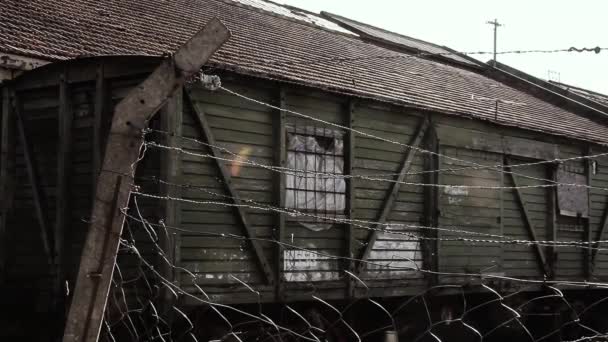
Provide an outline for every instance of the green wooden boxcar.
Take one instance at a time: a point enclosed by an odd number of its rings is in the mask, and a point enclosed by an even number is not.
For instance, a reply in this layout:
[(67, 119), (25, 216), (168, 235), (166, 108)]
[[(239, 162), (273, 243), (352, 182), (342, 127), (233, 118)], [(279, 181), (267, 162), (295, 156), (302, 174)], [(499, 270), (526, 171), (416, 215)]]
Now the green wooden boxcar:
[[(139, 255), (125, 247), (119, 256), (120, 275), (141, 274), (141, 258), (152, 264), (165, 279), (184, 291), (177, 300), (187, 306), (209, 301), (223, 304), (268, 303), (310, 301), (313, 297), (341, 301), (359, 297), (402, 298), (416, 296), (435, 286), (454, 284), (482, 292), (482, 282), (500, 290), (540, 289), (545, 281), (569, 281), (572, 288), (589, 289), (579, 284), (604, 280), (608, 259), (602, 249), (579, 248), (599, 245), (588, 242), (601, 239), (607, 217), (608, 157), (574, 158), (606, 151), (600, 145), (543, 132), (522, 129), (425, 110), (221, 71), (222, 86), (269, 105), (257, 103), (221, 90), (210, 91), (195, 82), (179, 90), (151, 123), (146, 135), (148, 145), (134, 181), (136, 194), (130, 208), (125, 239), (136, 241)], [(95, 182), (114, 105), (151, 72), (160, 60), (146, 57), (102, 57), (46, 65), (2, 85), (2, 124), (0, 264), (3, 304), (44, 314), (68, 305), (90, 217)], [(553, 184), (562, 178), (576, 184), (561, 190)], [(144, 217), (153, 225), (154, 238), (137, 219)], [(579, 245), (559, 246), (575, 240)]]

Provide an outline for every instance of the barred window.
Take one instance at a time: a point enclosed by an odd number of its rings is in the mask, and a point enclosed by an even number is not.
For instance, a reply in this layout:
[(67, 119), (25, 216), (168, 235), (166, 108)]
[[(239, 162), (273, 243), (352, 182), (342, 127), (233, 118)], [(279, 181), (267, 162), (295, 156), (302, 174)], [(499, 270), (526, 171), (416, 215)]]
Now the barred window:
[(339, 131), (311, 126), (297, 127), (287, 126), (287, 166), (290, 170), (286, 177), (286, 206), (304, 213), (298, 217), (299, 221), (309, 228), (315, 230), (328, 230), (335, 221), (331, 219), (344, 217), (345, 203), (345, 181), (343, 177), (344, 156), (343, 151), (343, 134)]

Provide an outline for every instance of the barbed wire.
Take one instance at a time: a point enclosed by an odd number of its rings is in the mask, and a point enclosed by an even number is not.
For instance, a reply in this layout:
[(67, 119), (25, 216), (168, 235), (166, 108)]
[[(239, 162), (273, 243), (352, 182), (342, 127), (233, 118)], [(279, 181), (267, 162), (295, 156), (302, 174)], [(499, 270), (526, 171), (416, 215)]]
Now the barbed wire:
[[(417, 52), (396, 54), (387, 51), (387, 54), (350, 57), (335, 57), (317, 58), (309, 60), (289, 61), (269, 61), (265, 64), (276, 66), (307, 66), (325, 63), (341, 63), (376, 60), (387, 61), (413, 58), (436, 57), (447, 57), (454, 56), (458, 57), (482, 55), (494, 55), (494, 51), (469, 51), (461, 52), (455, 51), (435, 53), (431, 52)], [(608, 50), (608, 48), (597, 46), (592, 48), (585, 47), (581, 48), (574, 47), (554, 49), (539, 49), (517, 50), (497, 51), (495, 55), (507, 55), (538, 54), (568, 53), (575, 52), (581, 53), (586, 52), (591, 52), (598, 54), (604, 51)]]
[[(407, 144), (382, 137), (359, 130), (318, 118), (292, 110), (276, 106), (272, 104), (261, 101), (222, 86), (218, 87), (218, 88), (230, 94), (248, 101), (254, 103), (273, 109), (284, 112), (332, 127), (353, 133), (369, 138), (385, 142), (418, 152), (435, 156), (446, 159), (471, 165), (477, 167), (488, 167), (488, 165), (479, 164), (479, 163), (443, 154), (416, 146), (412, 146)], [(529, 176), (524, 174), (509, 171), (510, 174), (532, 179), (541, 180), (551, 183), (555, 183), (555, 180), (548, 179)], [(497, 170), (499, 172), (505, 172), (507, 171), (502, 169), (508, 166), (506, 166)], [(543, 160), (543, 164), (548, 162)]]
[[(139, 187), (133, 184), (135, 190), (133, 194), (146, 196), (158, 199), (180, 201), (212, 205), (222, 205), (236, 207), (245, 207), (249, 209), (253, 209), (265, 211), (273, 211), (293, 217), (308, 217), (324, 221), (333, 221), (334, 223), (349, 224), (353, 224), (358, 228), (373, 230), (390, 234), (394, 232), (391, 228), (403, 227), (412, 229), (433, 230), (471, 235), (490, 237), (501, 239), (509, 239), (506, 241), (484, 240), (469, 240), (472, 242), (492, 242), (501, 243), (557, 245), (561, 244), (568, 245), (589, 245), (603, 243), (607, 243), (608, 240), (603, 241), (599, 240), (585, 241), (541, 240), (530, 240), (512, 239), (507, 236), (466, 230), (465, 229), (452, 226), (448, 227), (435, 227), (400, 223), (396, 222), (381, 222), (324, 215), (318, 215), (293, 208), (272, 206), (249, 198), (236, 197), (208, 190), (208, 186), (188, 183), (175, 183), (166, 181), (154, 176), (150, 177), (142, 177), (136, 178), (142, 181), (150, 181), (160, 185), (193, 190), (202, 192), (213, 196), (233, 200), (238, 200), (247, 204), (236, 205), (235, 203), (220, 202), (214, 201), (200, 201), (184, 198), (176, 198), (169, 196), (165, 196), (143, 193), (139, 192)], [(385, 227), (385, 229), (374, 228), (370, 226), (378, 226)], [(394, 234), (401, 234), (399, 231)], [(360, 226), (364, 224), (369, 226)]]
[[(471, 166), (452, 168), (445, 168), (430, 170), (413, 171), (394, 173), (379, 173), (365, 174), (364, 176), (372, 177), (395, 176), (404, 175), (408, 176), (429, 174), (436, 173), (454, 173), (462, 171), (479, 170), (493, 170), (507, 174), (513, 174), (529, 179), (550, 182), (555, 182), (554, 180), (530, 176), (506, 170), (506, 168), (511, 169), (550, 164), (563, 164), (571, 162), (597, 159), (608, 156), (608, 152), (604, 152), (588, 155), (577, 156), (562, 158), (556, 158), (531, 162), (516, 163), (507, 165), (500, 164)], [(239, 163), (252, 166), (274, 170), (289, 171), (295, 173), (301, 173), (304, 169), (299, 169), (259, 163), (245, 157), (223, 146), (210, 144), (195, 138), (175, 134), (167, 131), (156, 129), (147, 129), (148, 132), (156, 133), (176, 138), (203, 146), (213, 148), (236, 157), (238, 159), (223, 159), (212, 156), (208, 157), (233, 163)], [(306, 172), (321, 176), (347, 179), (360, 176), (329, 172), (306, 170)], [(421, 148), (426, 153), (434, 153), (441, 158), (448, 157), (447, 155), (426, 150)], [(170, 147), (156, 142), (150, 142), (150, 144), (160, 148)], [(475, 162), (463, 160), (467, 163), (473, 163)]]
[[(191, 204), (253, 209), (253, 210), (268, 211), (284, 214), (295, 217), (309, 217), (325, 221), (330, 221), (334, 223), (351, 224), (354, 228), (395, 235), (401, 235), (406, 237), (413, 241), (421, 240), (442, 241), (455, 241), (475, 243), (507, 244), (512, 245), (534, 245), (558, 247), (570, 247), (602, 251), (608, 250), (604, 248), (593, 247), (589, 246), (608, 242), (604, 240), (579, 241), (577, 240), (568, 241), (552, 240), (528, 240), (514, 239), (507, 236), (480, 233), (455, 229), (393, 223), (386, 223), (376, 222), (354, 219), (345, 219), (328, 216), (316, 215), (299, 211), (294, 209), (284, 209), (252, 202), (256, 204), (241, 204), (213, 201), (204, 201), (182, 198), (144, 193), (135, 191), (133, 195), (154, 199), (168, 201), (174, 201)], [(482, 236), (489, 236), (501, 239), (502, 240), (478, 239), (460, 237), (448, 238), (426, 237), (417, 235), (411, 232), (405, 232), (392, 229), (388, 229), (388, 227), (402, 227), (411, 229), (430, 230), (461, 233), (466, 234)], [(374, 227), (381, 225), (387, 227), (385, 229)], [(363, 225), (369, 224), (373, 226)]]
[[(553, 180), (547, 180), (540, 178), (529, 176), (527, 177), (536, 180), (552, 182), (548, 184), (538, 184), (515, 186), (494, 186), (476, 185), (448, 184), (428, 183), (401, 181), (393, 179), (377, 178), (364, 175), (343, 175), (343, 177), (338, 177), (336, 173), (279, 167), (252, 162), (241, 159), (232, 159), (214, 156), (208, 153), (202, 153), (192, 152), (180, 147), (175, 147), (164, 145), (154, 142), (147, 142), (145, 146), (161, 149), (169, 150), (196, 157), (214, 159), (219, 161), (260, 167), (275, 172), (293, 175), (308, 175), (321, 176), (331, 178), (337, 178), (358, 179), (381, 182), (394, 183), (403, 185), (441, 188), (452, 189), (470, 189), (503, 190), (529, 189), (538, 188), (555, 188), (559, 186), (572, 187), (577, 187), (604, 191), (608, 191), (608, 188), (601, 187), (577, 183), (563, 183)], [(500, 172), (515, 174), (510, 171), (504, 171), (496, 170)]]
[[(316, 341), (378, 341), (393, 336), (406, 341), (449, 340), (501, 341), (505, 338), (536, 342), (543, 342), (555, 337), (574, 342), (607, 339), (608, 320), (597, 322), (597, 313), (608, 309), (608, 285), (601, 274), (592, 273), (585, 276), (553, 276), (540, 269), (524, 276), (496, 261), (505, 253), (501, 247), (471, 268), (465, 265), (450, 266), (441, 259), (434, 265), (428, 254), (437, 252), (422, 242), (457, 242), (471, 249), (485, 244), (535, 246), (604, 251), (599, 245), (608, 241), (596, 240), (522, 240), (503, 234), (491, 234), (492, 227), (484, 225), (477, 231), (455, 226), (427, 226), (396, 222), (382, 222), (324, 214), (268, 204), (257, 198), (247, 198), (213, 191), (217, 185), (171, 182), (155, 176), (132, 177), (132, 199), (128, 207), (120, 209), (126, 220), (104, 322), (104, 339), (108, 341)], [(215, 208), (246, 210), (245, 215), (262, 213), (267, 217), (288, 216), (297, 224), (304, 217), (394, 237), (397, 244), (385, 255), (355, 257), (367, 244), (355, 238), (354, 255), (337, 248), (309, 245), (299, 237), (277, 236), (274, 223), (257, 223), (256, 227), (271, 228), (269, 236), (252, 233), (242, 235), (235, 233), (236, 223), (187, 222), (173, 219), (169, 225), (158, 210), (170, 204), (184, 203), (191, 212), (223, 212)], [(225, 158), (184, 146), (170, 146), (154, 141), (148, 133), (171, 134), (158, 130), (147, 130), (136, 165), (154, 150), (262, 168), (283, 174), (300, 175), (311, 171), (269, 165), (244, 157), (225, 148), (186, 137), (179, 138), (228, 154), (234, 158)], [(518, 186), (452, 185), (402, 181), (398, 183), (414, 187), (459, 188), (506, 190), (581, 185), (536, 178), (544, 183)], [(272, 249), (276, 266), (271, 273), (276, 282), (266, 283), (260, 280), (253, 246), (260, 244), (264, 256)], [(405, 148), (471, 165), (471, 169), (493, 169), (497, 172), (516, 174), (504, 167), (490, 166), (410, 146), (370, 134), (375, 139), (391, 141)], [(565, 163), (604, 157), (605, 153), (508, 166), (514, 168), (549, 163)], [(211, 199), (194, 195), (171, 195), (169, 187), (202, 192)], [(372, 182), (388, 182), (392, 180), (366, 175), (341, 175), (352, 178), (363, 177)], [(235, 259), (221, 256), (220, 250), (238, 250)], [(339, 177), (337, 173), (313, 172), (315, 177)], [(209, 238), (210, 242), (192, 244), (196, 237)], [(434, 235), (419, 233), (426, 230), (438, 233)], [(608, 190), (601, 187), (585, 186), (590, 189)], [(341, 291), (338, 297), (330, 291)]]
[[(313, 292), (310, 296), (310, 305), (328, 308), (329, 312), (320, 314), (325, 324), (305, 318), (306, 313), (301, 313), (288, 304), (278, 303), (303, 322), (306, 327), (301, 331), (270, 312), (264, 313), (260, 291), (256, 287), (231, 273), (229, 278), (256, 297), (258, 304), (247, 309), (215, 302), (198, 283), (199, 277), (190, 271), (171, 262), (165, 252), (157, 243), (157, 236), (163, 234), (162, 230), (173, 229), (163, 224), (153, 224), (144, 218), (135, 199), (134, 208), (139, 218), (125, 212), (130, 222), (138, 222), (156, 252), (162, 256), (162, 260), (189, 277), (195, 289), (193, 293), (168, 279), (158, 271), (158, 267), (148, 260), (134, 239), (121, 239), (121, 251), (131, 253), (138, 259), (137, 274), (134, 278), (115, 280), (112, 291), (137, 297), (139, 309), (119, 310), (119, 321), (111, 318), (112, 309), (106, 312), (106, 336), (111, 336), (110, 340), (116, 340), (113, 331), (120, 324), (129, 327), (134, 340), (146, 339), (167, 341), (180, 340), (187, 336), (193, 341), (197, 341), (201, 326), (209, 327), (208, 318), (202, 321), (190, 318), (174, 304), (164, 312), (157, 309), (159, 296), (153, 289), (169, 288), (176, 298), (183, 297), (212, 308), (209, 312), (227, 326), (212, 340), (220, 341), (230, 337), (238, 341), (267, 339), (281, 341), (292, 337), (307, 341), (336, 341), (331, 334), (342, 334), (343, 338), (362, 341), (381, 332), (392, 331), (400, 335), (411, 336), (409, 340), (418, 341), (428, 335), (439, 342), (451, 337), (441, 330), (450, 325), (459, 332), (468, 331), (482, 340), (491, 339), (499, 332), (525, 335), (530, 341), (539, 342), (555, 335), (578, 329), (578, 335), (566, 341), (599, 340), (607, 335), (587, 321), (589, 312), (606, 301), (607, 297), (592, 300), (581, 309), (575, 308), (559, 286), (608, 286), (603, 283), (588, 283), (578, 284), (565, 281), (522, 279), (512, 279), (526, 284), (543, 284), (547, 288), (530, 296), (529, 288), (522, 288), (504, 295), (483, 280), (496, 277), (490, 274), (463, 274), (451, 272), (441, 272), (452, 276), (479, 277), (481, 282), (477, 291), (464, 285), (450, 284), (434, 286), (404, 299), (392, 309), (366, 295), (371, 287), (361, 278), (345, 270), (344, 277), (353, 277), (364, 292), (360, 298), (353, 298), (349, 304), (343, 306), (323, 299)], [(372, 304), (390, 324), (382, 324), (383, 318), (376, 318), (380, 323), (381, 327), (362, 331), (360, 326), (348, 318), (348, 312), (362, 302)], [(545, 315), (553, 327), (540, 334), (526, 321), (528, 316), (537, 314), (533, 310), (550, 305), (553, 310), (566, 311), (571, 318), (561, 319), (558, 326), (553, 322), (555, 315), (550, 312)], [(136, 283), (133, 279), (143, 279), (149, 284), (150, 294), (125, 291), (124, 286)], [(433, 303), (434, 291), (451, 290), (459, 293), (442, 300), (451, 303), (437, 308), (437, 303)], [(484, 309), (492, 311), (502, 320), (485, 325), (474, 317), (477, 312), (485, 313)], [(189, 323), (177, 334), (176, 322), (170, 323), (168, 318), (161, 317), (173, 311), (183, 312), (179, 318)], [(132, 316), (140, 317), (147, 312), (152, 318), (152, 327), (140, 328), (133, 321)], [(180, 229), (191, 234), (213, 235), (218, 236), (216, 232), (205, 232)], [(410, 311), (421, 312), (422, 322), (406, 315)], [(247, 318), (246, 322), (230, 317), (227, 312), (235, 312)], [(222, 238), (233, 238), (249, 242), (252, 238), (223, 234)], [(413, 323), (420, 324), (415, 331), (403, 331), (403, 327)], [(308, 250), (312, 253), (318, 253), (341, 259), (346, 257)], [(286, 243), (280, 244), (287, 248), (304, 248)], [(387, 264), (386, 269), (402, 269), (403, 267)], [(253, 238), (253, 240), (267, 240), (279, 244), (277, 240)], [(517, 328), (509, 327), (510, 322), (516, 323)], [(476, 301), (475, 295), (486, 295)], [(123, 271), (116, 272), (122, 278)], [(154, 228), (162, 231), (153, 233)], [(423, 272), (428, 270), (420, 269), (416, 272)], [(514, 301), (519, 296), (523, 297), (518, 301)], [(340, 325), (347, 329), (339, 330)]]

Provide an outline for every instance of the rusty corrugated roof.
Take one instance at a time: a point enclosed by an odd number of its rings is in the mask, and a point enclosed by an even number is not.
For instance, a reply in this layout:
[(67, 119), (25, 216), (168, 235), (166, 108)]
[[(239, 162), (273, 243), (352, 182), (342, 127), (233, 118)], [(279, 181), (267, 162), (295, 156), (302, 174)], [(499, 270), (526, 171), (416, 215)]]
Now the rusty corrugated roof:
[[(2, 0), (3, 11), (0, 23), (0, 51), (15, 53), (57, 60), (86, 56), (121, 54), (152, 55), (157, 56), (174, 49), (184, 42), (213, 17), (219, 17), (233, 33), (233, 38), (212, 58), (212, 64), (244, 73), (267, 78), (277, 79), (339, 92), (453, 114), (497, 122), (501, 124), (598, 142), (608, 142), (608, 129), (604, 126), (472, 71), (397, 52), (363, 41), (360, 37), (315, 24), (314, 20), (300, 20), (295, 16), (286, 16), (242, 2), (226, 0), (109, 0), (102, 2), (95, 0)], [(499, 111), (495, 112), (497, 100)]]

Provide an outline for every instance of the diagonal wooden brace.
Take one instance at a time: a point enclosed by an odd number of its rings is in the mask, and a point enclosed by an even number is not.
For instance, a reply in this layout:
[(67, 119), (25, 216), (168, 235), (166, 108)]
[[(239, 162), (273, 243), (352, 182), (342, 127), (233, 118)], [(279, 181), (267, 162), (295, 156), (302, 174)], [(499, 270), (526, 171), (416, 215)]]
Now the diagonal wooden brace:
[[(509, 164), (508, 158), (505, 158), (505, 170), (510, 173), (513, 183), (515, 190), (516, 197), (520, 208), (523, 214), (526, 228), (532, 241), (536, 242), (539, 240), (538, 239), (531, 216), (529, 212), (524, 199), (523, 194), (519, 186), (516, 175), (512, 173)], [(551, 278), (553, 273), (547, 261), (544, 251), (541, 246), (537, 243), (533, 244), (537, 255), (537, 260), (540, 268), (544, 275)]]
[(79, 341), (94, 342), (98, 340), (113, 273), (124, 217), (122, 210), (128, 205), (131, 189), (131, 182), (143, 141), (143, 130), (153, 115), (162, 107), (175, 91), (183, 85), (189, 77), (193, 76), (230, 37), (230, 32), (219, 20), (213, 19), (178, 50), (172, 57), (165, 60), (149, 77), (136, 87), (116, 106), (108, 139), (106, 145), (104, 158), (98, 179), (88, 235), (84, 245), (74, 295), (67, 320), (63, 338), (63, 342), (74, 342)]
[(400, 184), (405, 178), (406, 174), (410, 168), (417, 151), (430, 125), (429, 119), (425, 117), (419, 126), (417, 132), (409, 143), (410, 148), (408, 150), (399, 170), (399, 173), (391, 187), (384, 202), (379, 216), (367, 241), (366, 246), (360, 258), (359, 265), (356, 271), (360, 273), (365, 266), (365, 262), (368, 258), (373, 248), (379, 233), (378, 229), (386, 222), (392, 209), (399, 192)]
[(194, 112), (195, 121), (199, 124), (205, 139), (209, 145), (212, 154), (219, 169), (223, 184), (225, 184), (228, 193), (236, 206), (235, 211), (243, 227), (245, 233), (250, 240), (251, 245), (258, 264), (264, 274), (267, 284), (274, 285), (274, 279), (272, 270), (262, 248), (257, 240), (255, 240), (256, 235), (249, 221), (241, 200), (233, 184), (231, 175), (222, 159), (222, 153), (217, 147), (213, 133), (204, 113), (191, 99), (190, 93), (186, 92)]

